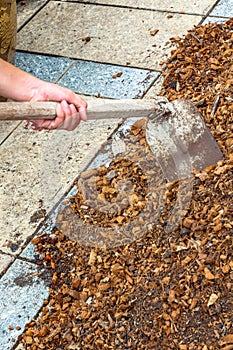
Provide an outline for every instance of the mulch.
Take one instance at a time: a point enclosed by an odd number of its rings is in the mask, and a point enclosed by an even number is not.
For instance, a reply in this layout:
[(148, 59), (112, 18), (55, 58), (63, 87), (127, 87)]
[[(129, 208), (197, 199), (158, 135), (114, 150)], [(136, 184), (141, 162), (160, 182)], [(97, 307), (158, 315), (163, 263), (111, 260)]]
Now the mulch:
[[(183, 38), (172, 38), (177, 47), (165, 64), (164, 81), (161, 94), (171, 100), (182, 98), (188, 99), (196, 105), (224, 154), (224, 159), (200, 172), (195, 169), (192, 187), (192, 194), (187, 212), (170, 234), (165, 228), (174, 207), (179, 189), (179, 182), (165, 184), (166, 198), (155, 224), (138, 221), (135, 239), (118, 243), (107, 248), (80, 243), (67, 236), (65, 231), (54, 227), (51, 235), (44, 234), (32, 240), (40, 257), (39, 266), (45, 267), (51, 273), (50, 297), (45, 302), (38, 317), (27, 325), (23, 335), (18, 338), (27, 349), (34, 350), (44, 349), (48, 350), (75, 349), (163, 350), (167, 349), (196, 350), (233, 349), (233, 141), (233, 20), (220, 24), (213, 23), (195, 27)], [(124, 176), (133, 183), (127, 204), (122, 198), (111, 214), (96, 210), (88, 211), (88, 204), (83, 192), (72, 199), (72, 210), (84, 221), (93, 226), (113, 228), (134, 220), (144, 210), (149, 191), (151, 169), (145, 172), (143, 168), (135, 165), (135, 159), (128, 154), (127, 160), (119, 158), (111, 160), (110, 169), (103, 167), (83, 176), (95, 182), (99, 200), (116, 204), (118, 183)], [(150, 150), (145, 141), (145, 128), (142, 123), (134, 125), (127, 137), (131, 154), (136, 139), (143, 146), (145, 154), (140, 157), (150, 157)]]

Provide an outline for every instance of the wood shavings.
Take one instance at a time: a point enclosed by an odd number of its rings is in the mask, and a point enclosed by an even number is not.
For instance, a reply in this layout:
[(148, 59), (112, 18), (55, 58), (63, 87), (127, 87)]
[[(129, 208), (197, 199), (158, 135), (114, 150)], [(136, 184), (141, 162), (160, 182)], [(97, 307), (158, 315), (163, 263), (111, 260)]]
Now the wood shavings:
[[(159, 221), (148, 229), (144, 228), (144, 235), (132, 242), (110, 249), (88, 247), (70, 239), (66, 235), (55, 228), (50, 236), (45, 234), (33, 240), (41, 259), (39, 263), (57, 276), (51, 283), (49, 300), (45, 302), (40, 314), (35, 320), (29, 323), (20, 339), (27, 350), (52, 349), (116, 349), (120, 350), (133, 349), (141, 350), (145, 349), (220, 350), (228, 350), (233, 349), (233, 214), (233, 179), (232, 118), (233, 114), (232, 95), (232, 62), (233, 54), (232, 39), (233, 19), (223, 24), (209, 24), (194, 28), (184, 39), (176, 38), (178, 46), (166, 64), (164, 85), (161, 93), (170, 99), (185, 98), (192, 100), (197, 106), (224, 154), (224, 160), (207, 168), (202, 172), (194, 172), (194, 180), (192, 197), (187, 214), (175, 229), (169, 235), (164, 229), (174, 207), (179, 184), (175, 183), (165, 186), (167, 201), (160, 209)], [(144, 205), (149, 176), (145, 179), (141, 178), (140, 167), (135, 167), (131, 159), (125, 160), (118, 156), (112, 163), (110, 169), (103, 167), (82, 173), (82, 177), (91, 182), (94, 176), (98, 181), (100, 198), (116, 199), (116, 189), (114, 182), (121, 177), (126, 169), (131, 172), (130, 178), (135, 178), (138, 183), (138, 190), (129, 195), (127, 204), (136, 212)], [(98, 222), (110, 226), (116, 222), (120, 224), (128, 217), (123, 215), (124, 210), (108, 218), (107, 214), (101, 218), (94, 212), (90, 214), (82, 201), (87, 197), (84, 189), (80, 196), (73, 204), (81, 215), (88, 214)], [(137, 142), (144, 138), (143, 129), (133, 127), (131, 135), (132, 149), (136, 138)], [(213, 106), (219, 93), (219, 98), (213, 114)]]

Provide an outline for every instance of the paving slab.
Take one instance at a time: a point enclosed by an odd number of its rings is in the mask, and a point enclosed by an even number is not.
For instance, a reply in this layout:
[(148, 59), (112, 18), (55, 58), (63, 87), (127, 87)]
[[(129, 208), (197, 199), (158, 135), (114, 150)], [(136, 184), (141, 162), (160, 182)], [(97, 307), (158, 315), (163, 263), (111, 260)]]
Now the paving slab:
[(19, 1), (17, 4), (17, 27), (19, 28), (21, 27), (35, 15), (49, 0), (27, 0), (26, 2), (24, 1)]
[(11, 256), (6, 254), (1, 254), (0, 252), (0, 274), (2, 274), (9, 265), (14, 259), (15, 258)]
[[(190, 13), (197, 14), (204, 14), (211, 8), (213, 4), (213, 0), (206, 0), (186, 1), (180, 0), (176, 1), (172, 0), (91, 0), (93, 1), (87, 0), (82, 0), (83, 3), (87, 3), (104, 4), (119, 6), (138, 8), (142, 9), (157, 10), (163, 11), (180, 12)], [(72, 0), (78, 2), (80, 0)], [(65, 1), (70, 1), (68, 0), (62, 0)]]
[(39, 191), (40, 183), (40, 179), (38, 175), (39, 170), (38, 166), (40, 161), (40, 150), (46, 140), (46, 134), (42, 132), (37, 134), (24, 130), (22, 124), (4, 143), (0, 148), (1, 170), (0, 195), (1, 204), (0, 207), (1, 216), (0, 227), (1, 234), (0, 239), (0, 249), (5, 252), (16, 253), (26, 236), (32, 234), (36, 225), (28, 227), (30, 221), (30, 217), (34, 211), (38, 210), (38, 200), (42, 197), (34, 194)]
[(217, 16), (230, 18), (233, 17), (233, 0), (220, 0), (217, 5), (210, 14), (212, 16)]
[(58, 200), (69, 187), (80, 171), (90, 161), (91, 157), (117, 126), (119, 120), (109, 120), (107, 121), (90, 121), (83, 123), (73, 132), (59, 131), (55, 131), (51, 133), (25, 130), (23, 124), (13, 132), (13, 133), (2, 145), (0, 149), (1, 169), (0, 194), (0, 230), (1, 234), (0, 239), (0, 250), (5, 253), (18, 254), (21, 250), (27, 238), (33, 234), (40, 221), (33, 222), (31, 218), (40, 208), (40, 202), (42, 199), (47, 210), (49, 210)]
[(31, 321), (43, 304), (44, 300), (48, 297), (49, 289), (44, 282), (38, 275), (38, 269), (37, 265), (17, 259), (8, 270), (6, 274), (0, 279), (0, 296), (1, 294), (0, 303), (0, 348), (6, 350), (10, 350), (17, 340), (17, 338), (23, 331), (26, 323)]
[[(170, 55), (171, 47), (170, 38), (176, 36), (182, 36), (186, 30), (190, 29), (201, 21), (202, 17), (197, 15), (188, 15), (176, 13), (170, 18), (167, 13), (146, 10), (130, 9), (120, 7), (104, 6), (88, 4), (73, 3), (54, 1), (50, 1), (18, 34), (18, 44), (17, 48), (26, 51), (70, 57), (81, 59), (114, 64), (125, 65), (149, 69), (161, 70), (161, 61), (166, 59), (166, 55)], [(150, 33), (156, 29), (158, 31), (154, 36)]]
[(71, 65), (73, 61), (69, 58), (55, 57), (48, 56), (21, 52), (16, 52), (15, 61), (15, 65), (21, 69), (39, 78), (49, 82), (56, 82), (60, 77), (63, 73)]
[(109, 98), (138, 98), (143, 96), (160, 74), (159, 72), (142, 69), (119, 66), (79, 60), (73, 64), (57, 83), (81, 94), (94, 95)]
[(110, 98), (134, 98), (142, 97), (143, 95), (160, 74), (159, 72), (143, 69), (112, 65), (80, 60), (73, 60), (66, 58), (34, 54), (21, 52), (16, 52), (15, 65), (20, 68), (37, 77), (46, 81), (52, 82), (56, 82), (61, 85), (73, 90), (80, 94), (89, 95), (95, 95)]

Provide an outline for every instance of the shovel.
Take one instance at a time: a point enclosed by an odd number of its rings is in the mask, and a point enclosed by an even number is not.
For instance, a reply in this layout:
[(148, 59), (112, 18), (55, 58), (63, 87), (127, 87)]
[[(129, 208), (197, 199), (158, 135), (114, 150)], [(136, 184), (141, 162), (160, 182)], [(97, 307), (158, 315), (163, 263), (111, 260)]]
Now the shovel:
[[(146, 129), (146, 139), (160, 166), (167, 181), (171, 182), (183, 178), (192, 177), (193, 168), (201, 172), (208, 166), (215, 164), (224, 157), (211, 133), (205, 124), (197, 109), (191, 102), (181, 99), (170, 102), (164, 97), (159, 96), (152, 100), (126, 99), (119, 100), (101, 99), (92, 100), (88, 101), (88, 119), (93, 120), (115, 118), (132, 118), (137, 117), (144, 118), (148, 118)], [(48, 119), (55, 119), (57, 102), (4, 102), (0, 104), (0, 120), (25, 120)]]

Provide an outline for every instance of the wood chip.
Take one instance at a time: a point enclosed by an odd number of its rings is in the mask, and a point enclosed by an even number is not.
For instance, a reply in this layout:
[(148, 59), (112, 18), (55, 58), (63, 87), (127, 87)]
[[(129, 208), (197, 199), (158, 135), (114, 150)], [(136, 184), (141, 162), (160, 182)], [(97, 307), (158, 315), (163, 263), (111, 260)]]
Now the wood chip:
[[(82, 173), (75, 182), (79, 193), (71, 198), (68, 208), (86, 227), (79, 230), (82, 241), (73, 239), (66, 233), (73, 220), (59, 231), (57, 227), (53, 228), (50, 235), (45, 232), (33, 241), (39, 257), (38, 264), (39, 275), (43, 277), (40, 267), (46, 268), (45, 281), (51, 276), (56, 283), (50, 285), (50, 296), (44, 304), (38, 317), (27, 325), (20, 341), (27, 350), (57, 349), (135, 349), (228, 350), (233, 349), (233, 325), (232, 321), (233, 299), (232, 285), (233, 277), (233, 261), (232, 257), (233, 235), (232, 213), (233, 183), (233, 152), (232, 148), (233, 118), (233, 77), (232, 64), (233, 56), (232, 41), (233, 19), (221, 24), (211, 23), (195, 27), (183, 38), (173, 38), (172, 42), (176, 47), (165, 65), (163, 88), (160, 94), (171, 100), (184, 97), (196, 104), (206, 124), (217, 141), (225, 157), (219, 164), (210, 165), (202, 172), (194, 171), (192, 194), (185, 216), (168, 235), (166, 228), (173, 214), (179, 212), (179, 183), (161, 183), (161, 171), (145, 140), (145, 121), (137, 122), (124, 137), (125, 148), (120, 157), (117, 148), (108, 164)], [(122, 234), (115, 229), (129, 225), (130, 229)], [(99, 241), (106, 243), (114, 242), (114, 246), (98, 246)], [(153, 214), (152, 220), (146, 209), (151, 206)], [(101, 228), (96, 235), (89, 228)], [(107, 145), (111, 150), (112, 138), (108, 139)], [(96, 189), (95, 195), (87, 187)], [(217, 105), (215, 96), (219, 96)], [(62, 222), (63, 214), (59, 213)]]

